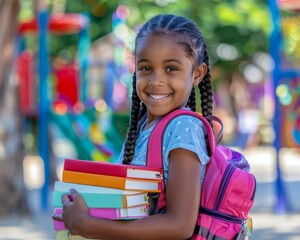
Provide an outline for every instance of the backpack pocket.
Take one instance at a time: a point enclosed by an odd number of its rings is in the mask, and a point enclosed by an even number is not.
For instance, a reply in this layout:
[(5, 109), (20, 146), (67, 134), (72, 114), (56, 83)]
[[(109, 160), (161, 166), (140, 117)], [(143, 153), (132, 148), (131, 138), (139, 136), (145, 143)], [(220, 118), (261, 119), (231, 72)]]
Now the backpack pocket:
[(246, 213), (247, 215), (254, 202), (253, 200), (247, 200), (238, 196), (234, 195), (235, 194), (230, 194), (230, 195), (227, 200), (226, 205), (226, 209), (224, 209), (220, 208), (220, 211), (224, 210), (229, 211), (236, 214), (235, 211), (241, 211)]
[(254, 197), (256, 189), (256, 183), (255, 179), (253, 175), (246, 172), (244, 170), (236, 169), (235, 173), (232, 176), (229, 182), (228, 186), (228, 190), (225, 194), (220, 205), (219, 211), (222, 212), (245, 219), (246, 219), (250, 210), (253, 205), (254, 201)]
[(202, 213), (200, 213), (198, 219), (197, 224), (195, 228), (194, 233), (191, 239), (194, 240), (213, 240), (211, 239), (218, 240), (244, 240), (246, 235), (241, 223), (236, 223), (221, 219), (214, 216), (210, 216), (206, 214)]

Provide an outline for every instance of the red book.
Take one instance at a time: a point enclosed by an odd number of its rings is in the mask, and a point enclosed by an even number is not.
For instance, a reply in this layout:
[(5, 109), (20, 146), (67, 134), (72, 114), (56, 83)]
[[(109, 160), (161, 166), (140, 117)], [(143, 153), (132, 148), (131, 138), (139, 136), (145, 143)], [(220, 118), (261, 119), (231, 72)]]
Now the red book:
[(127, 165), (110, 163), (106, 162), (100, 162), (84, 160), (70, 159), (65, 159), (64, 164), (64, 170), (71, 171), (89, 173), (94, 174), (107, 175), (128, 178), (150, 179), (157, 180), (161, 180), (163, 175), (162, 169), (158, 169), (141, 166)]

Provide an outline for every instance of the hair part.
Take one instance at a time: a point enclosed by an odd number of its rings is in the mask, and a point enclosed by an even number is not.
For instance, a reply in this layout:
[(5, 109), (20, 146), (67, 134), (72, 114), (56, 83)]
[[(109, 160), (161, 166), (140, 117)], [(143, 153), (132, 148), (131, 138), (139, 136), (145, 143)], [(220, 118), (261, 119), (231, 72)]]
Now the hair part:
[[(198, 85), (200, 95), (202, 115), (205, 117), (212, 115), (213, 107), (213, 91), (211, 79), (211, 75), (209, 65), (209, 57), (206, 49), (206, 45), (201, 33), (194, 22), (184, 17), (170, 14), (162, 14), (154, 17), (144, 24), (137, 34), (135, 44), (135, 50), (140, 39), (151, 34), (172, 36), (178, 43), (182, 45), (188, 57), (190, 57), (195, 67), (204, 62), (207, 66), (207, 71), (203, 79)], [(136, 141), (138, 133), (138, 122), (147, 111), (146, 107), (139, 98), (136, 91), (136, 78), (134, 73), (133, 77), (132, 88), (130, 120), (130, 124), (125, 142), (123, 160), (123, 164), (130, 164), (133, 158)], [(192, 111), (196, 112), (196, 94), (193, 86), (191, 93), (187, 102), (186, 107), (189, 107)]]

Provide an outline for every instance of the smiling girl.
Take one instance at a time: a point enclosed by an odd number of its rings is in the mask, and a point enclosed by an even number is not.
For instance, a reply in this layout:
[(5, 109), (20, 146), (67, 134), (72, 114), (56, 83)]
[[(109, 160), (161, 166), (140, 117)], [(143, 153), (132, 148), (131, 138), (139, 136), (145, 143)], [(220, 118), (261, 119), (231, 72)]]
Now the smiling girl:
[[(208, 56), (204, 40), (195, 23), (184, 17), (166, 14), (154, 17), (144, 24), (137, 35), (135, 45), (135, 62), (136, 66), (132, 84), (131, 112), (130, 124), (126, 140), (120, 156), (120, 164), (145, 165), (148, 139), (155, 125), (163, 116), (176, 109), (185, 108), (196, 112), (195, 86), (200, 90), (202, 116), (212, 116), (213, 97)], [(63, 221), (72, 234), (80, 235), (87, 238), (106, 239), (140, 239), (145, 240), (166, 239), (188, 239), (192, 236), (196, 223), (199, 208), (201, 185), (209, 158), (206, 145), (204, 125), (199, 119), (188, 115), (183, 115), (172, 120), (164, 132), (163, 145), (163, 155), (164, 175), (166, 186), (166, 206), (160, 214), (154, 215), (141, 219), (129, 221), (116, 221), (91, 217), (88, 209), (81, 195), (74, 190), (71, 191), (72, 202), (67, 194), (63, 196), (63, 216), (53, 216), (54, 219)]]

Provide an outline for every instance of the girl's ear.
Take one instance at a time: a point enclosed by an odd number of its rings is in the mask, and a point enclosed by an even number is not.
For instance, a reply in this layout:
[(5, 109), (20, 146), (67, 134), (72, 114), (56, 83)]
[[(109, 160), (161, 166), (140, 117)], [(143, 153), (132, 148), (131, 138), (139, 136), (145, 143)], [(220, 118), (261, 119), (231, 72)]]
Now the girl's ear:
[(207, 65), (205, 63), (201, 63), (201, 64), (197, 66), (194, 72), (194, 77), (193, 84), (194, 86), (198, 86), (198, 85), (204, 77), (207, 71)]

